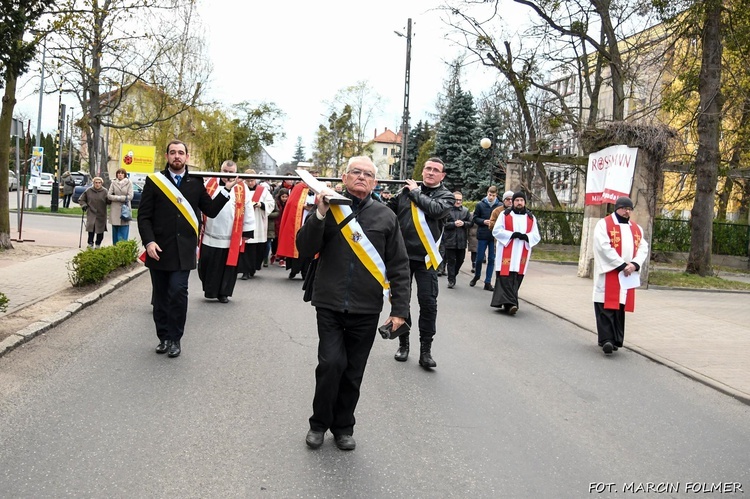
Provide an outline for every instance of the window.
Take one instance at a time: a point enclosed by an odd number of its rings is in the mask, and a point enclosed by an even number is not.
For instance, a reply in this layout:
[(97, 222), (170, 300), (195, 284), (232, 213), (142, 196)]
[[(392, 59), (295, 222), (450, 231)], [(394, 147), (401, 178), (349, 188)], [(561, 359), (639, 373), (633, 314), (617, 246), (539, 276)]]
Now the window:
[(385, 146), (382, 150), (382, 154), (383, 156), (387, 156), (388, 154), (388, 148), (386, 147)]

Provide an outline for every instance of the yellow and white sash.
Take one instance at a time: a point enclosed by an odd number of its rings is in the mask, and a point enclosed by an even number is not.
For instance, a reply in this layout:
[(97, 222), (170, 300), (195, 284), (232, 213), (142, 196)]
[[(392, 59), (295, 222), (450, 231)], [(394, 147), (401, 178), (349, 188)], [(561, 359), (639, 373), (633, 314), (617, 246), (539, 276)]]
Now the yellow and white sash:
[(192, 207), (175, 185), (167, 179), (165, 175), (160, 172), (156, 172), (148, 176), (154, 183), (177, 208), (191, 225), (195, 231), (196, 237), (199, 236), (199, 226), (198, 219)]
[(413, 202), (411, 202), (411, 209), (413, 221), (418, 235), (426, 251), (425, 261), (427, 269), (432, 268), (437, 269), (443, 260), (439, 251), (439, 246), (442, 235), (436, 242), (427, 223), (424, 212)]
[[(361, 262), (383, 288), (384, 298), (389, 299), (390, 291), (390, 285), (386, 275), (386, 269), (385, 264), (380, 255), (366, 236), (364, 231), (355, 218), (352, 218), (341, 230), (343, 236)], [(335, 205), (331, 204), (330, 210), (339, 225), (352, 213), (351, 207), (346, 205)]]

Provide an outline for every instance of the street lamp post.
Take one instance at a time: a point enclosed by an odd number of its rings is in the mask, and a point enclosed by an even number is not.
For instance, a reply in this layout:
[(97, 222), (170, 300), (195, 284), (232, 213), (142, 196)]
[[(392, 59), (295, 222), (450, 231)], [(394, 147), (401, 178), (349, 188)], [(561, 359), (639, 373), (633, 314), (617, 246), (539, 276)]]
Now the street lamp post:
[[(496, 134), (492, 131), (487, 131), (484, 138), (480, 139), (480, 145), (484, 150), (490, 149), (491, 159), (489, 169), (489, 185), (493, 185), (494, 176), (493, 174), (495, 167), (499, 165), (500, 156), (498, 153)], [(504, 189), (505, 179), (497, 179), (502, 181), (503, 187)]]

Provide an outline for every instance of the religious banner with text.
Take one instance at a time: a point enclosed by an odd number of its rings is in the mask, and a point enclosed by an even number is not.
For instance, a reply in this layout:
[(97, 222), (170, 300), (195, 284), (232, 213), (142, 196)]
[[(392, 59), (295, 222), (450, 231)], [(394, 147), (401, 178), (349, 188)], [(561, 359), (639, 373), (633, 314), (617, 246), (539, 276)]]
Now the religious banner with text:
[(624, 145), (618, 145), (609, 147), (589, 155), (586, 183), (586, 205), (598, 205), (607, 203), (614, 204), (617, 198), (623, 196), (629, 196), (632, 186), (638, 149), (628, 147)]

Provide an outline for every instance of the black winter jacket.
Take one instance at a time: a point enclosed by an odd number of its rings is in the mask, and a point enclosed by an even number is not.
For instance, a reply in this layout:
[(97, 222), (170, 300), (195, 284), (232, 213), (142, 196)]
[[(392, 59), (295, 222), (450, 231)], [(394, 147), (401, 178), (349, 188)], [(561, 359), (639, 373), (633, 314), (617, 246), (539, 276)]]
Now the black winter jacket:
[(388, 202), (388, 207), (396, 213), (401, 231), (407, 251), (410, 260), (423, 261), (427, 253), (419, 237), (413, 222), (410, 202), (414, 201), (417, 206), (423, 210), (432, 235), (436, 241), (441, 237), (445, 223), (445, 220), (455, 203), (454, 195), (442, 183), (438, 186), (431, 188), (423, 185), (418, 189), (410, 191), (405, 188)]
[[(466, 249), (469, 229), (473, 226), (472, 216), (468, 209), (462, 206), (458, 208), (454, 206), (450, 211), (445, 226), (445, 230), (443, 238), (443, 244), (446, 249)], [(462, 227), (457, 227), (455, 223), (457, 220), (461, 220), (465, 223)]]
[[(137, 217), (139, 233), (144, 246), (156, 241), (162, 251), (158, 261), (147, 256), (145, 264), (148, 268), (167, 271), (191, 270), (196, 268), (196, 250), (199, 239), (190, 223), (152, 180), (148, 176), (143, 189)], [(202, 177), (190, 176), (187, 171), (178, 189), (191, 206), (197, 217), (200, 230), (201, 212), (209, 218), (213, 218), (218, 215), (228, 200), (227, 196), (220, 194), (212, 199), (205, 189)], [(174, 181), (166, 167), (161, 173), (165, 175), (169, 181)]]
[(488, 202), (486, 197), (476, 204), (473, 216), (473, 220), (477, 227), (477, 240), (483, 240), (492, 241), (495, 239), (492, 235), (492, 229), (485, 225), (485, 220), (489, 220), (493, 210), (502, 204), (496, 199), (495, 203), (491, 206)]
[[(319, 252), (319, 260), (314, 278), (311, 305), (340, 312), (364, 314), (379, 314), (383, 308), (383, 288), (362, 263), (350, 247), (332, 214), (328, 212), (324, 220), (319, 220), (315, 211), (308, 216), (296, 237), (296, 243), (301, 258), (313, 256)], [(407, 318), (409, 314), (410, 290), (410, 274), (407, 255), (396, 217), (385, 205), (368, 197), (361, 201), (355, 209), (356, 217), (365, 234), (385, 263), (386, 276), (390, 283), (391, 295), (391, 316)]]

